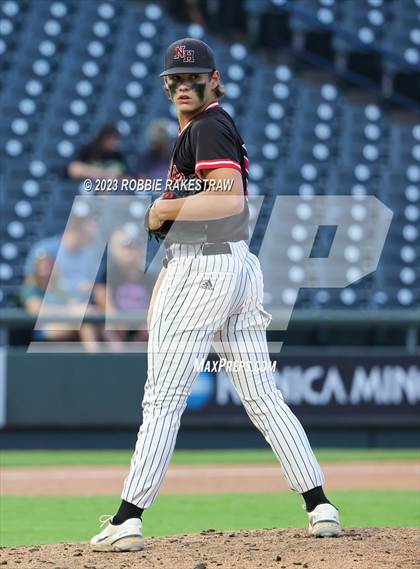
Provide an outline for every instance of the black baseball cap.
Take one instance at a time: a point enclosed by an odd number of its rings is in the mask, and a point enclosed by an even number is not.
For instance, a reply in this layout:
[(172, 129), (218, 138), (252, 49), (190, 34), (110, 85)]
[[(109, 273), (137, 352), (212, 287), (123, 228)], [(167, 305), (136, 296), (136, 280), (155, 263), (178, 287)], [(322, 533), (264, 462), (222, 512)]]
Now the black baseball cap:
[(164, 70), (159, 76), (164, 76), (172, 74), (191, 73), (201, 73), (213, 71), (216, 67), (213, 50), (203, 41), (193, 38), (183, 38), (172, 43), (166, 50)]

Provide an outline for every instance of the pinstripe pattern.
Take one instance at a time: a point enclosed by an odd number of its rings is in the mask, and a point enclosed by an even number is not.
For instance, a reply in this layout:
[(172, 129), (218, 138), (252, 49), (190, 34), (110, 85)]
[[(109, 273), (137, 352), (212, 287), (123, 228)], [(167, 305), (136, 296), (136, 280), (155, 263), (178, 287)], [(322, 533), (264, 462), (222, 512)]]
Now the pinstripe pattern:
[[(124, 483), (122, 498), (144, 509), (151, 505), (165, 476), (174, 448), (182, 414), (186, 406), (187, 398), (197, 374), (194, 370), (195, 361), (206, 357), (213, 343), (217, 353), (229, 360), (269, 361), (265, 329), (272, 318), (262, 307), (263, 281), (259, 260), (250, 253), (245, 241), (231, 243), (232, 254), (201, 256), (200, 245), (172, 244), (173, 259), (169, 262), (166, 275), (156, 298), (152, 318), (148, 354), (148, 373), (143, 402), (143, 422), (139, 430), (135, 451), (132, 458), (130, 471)], [(284, 401), (280, 391), (276, 388), (272, 371), (257, 371), (254, 367), (251, 372), (243, 370), (229, 372), (230, 377), (242, 400), (249, 417), (271, 446), (291, 489), (301, 493), (323, 484), (324, 478), (301, 425)], [(199, 286), (204, 282), (211, 280), (212, 288)]]

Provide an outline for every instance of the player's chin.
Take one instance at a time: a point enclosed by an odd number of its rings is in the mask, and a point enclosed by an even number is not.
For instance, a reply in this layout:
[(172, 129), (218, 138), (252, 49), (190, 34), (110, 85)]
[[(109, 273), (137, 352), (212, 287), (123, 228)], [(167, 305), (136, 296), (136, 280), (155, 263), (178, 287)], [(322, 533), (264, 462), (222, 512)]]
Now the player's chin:
[(198, 103), (192, 100), (178, 100), (176, 103), (176, 107), (181, 110), (185, 112), (193, 112), (197, 110), (200, 106)]

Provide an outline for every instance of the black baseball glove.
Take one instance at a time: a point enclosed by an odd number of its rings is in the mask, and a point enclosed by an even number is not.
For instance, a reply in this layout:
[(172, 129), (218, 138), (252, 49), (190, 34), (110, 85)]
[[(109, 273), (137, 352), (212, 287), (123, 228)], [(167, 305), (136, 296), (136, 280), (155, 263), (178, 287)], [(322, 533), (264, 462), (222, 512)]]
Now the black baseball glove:
[[(158, 228), (153, 230), (149, 228), (149, 213), (155, 202), (154, 200), (149, 206), (145, 213), (144, 224), (145, 229), (148, 231), (149, 239), (153, 237), (158, 241), (161, 241), (165, 239), (169, 231), (172, 226), (173, 222), (172, 220), (168, 220), (164, 221), (162, 225)], [(175, 192), (166, 192), (157, 199), (174, 199), (178, 197)]]

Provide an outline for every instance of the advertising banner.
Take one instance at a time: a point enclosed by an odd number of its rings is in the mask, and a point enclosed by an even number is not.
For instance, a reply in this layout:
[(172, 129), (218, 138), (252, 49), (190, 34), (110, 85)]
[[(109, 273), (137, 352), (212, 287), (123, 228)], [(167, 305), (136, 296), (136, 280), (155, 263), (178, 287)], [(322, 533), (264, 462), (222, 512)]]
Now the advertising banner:
[[(281, 391), (287, 403), (305, 424), (320, 425), (411, 425), (420, 424), (420, 362), (416, 356), (335, 356), (279, 356), (271, 358), (276, 385)], [(203, 422), (207, 420), (217, 423), (227, 422), (241, 425), (249, 422), (237, 392), (228, 378), (228, 374), (223, 366), (216, 372), (210, 370), (216, 366), (212, 362), (200, 373), (189, 398), (184, 424), (190, 421)]]

